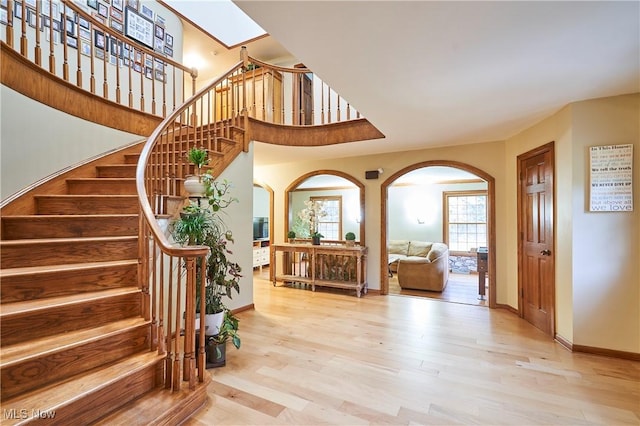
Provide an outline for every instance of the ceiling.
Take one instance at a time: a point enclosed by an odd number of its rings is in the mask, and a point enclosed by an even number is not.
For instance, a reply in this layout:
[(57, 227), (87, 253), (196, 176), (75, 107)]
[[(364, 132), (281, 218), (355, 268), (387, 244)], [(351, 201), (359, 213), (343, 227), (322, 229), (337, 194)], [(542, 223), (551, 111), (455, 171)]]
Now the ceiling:
[[(265, 61), (290, 62), (289, 52), (337, 91), (385, 135), (384, 139), (313, 148), (276, 147), (256, 143), (255, 160), (257, 165), (309, 159), (344, 157), (452, 145), (504, 140), (520, 132), (572, 102), (640, 91), (640, 2), (468, 1), (272, 1), (234, 0), (236, 4), (272, 36), (247, 45), (250, 55)], [(239, 59), (237, 47), (228, 51), (235, 63)]]

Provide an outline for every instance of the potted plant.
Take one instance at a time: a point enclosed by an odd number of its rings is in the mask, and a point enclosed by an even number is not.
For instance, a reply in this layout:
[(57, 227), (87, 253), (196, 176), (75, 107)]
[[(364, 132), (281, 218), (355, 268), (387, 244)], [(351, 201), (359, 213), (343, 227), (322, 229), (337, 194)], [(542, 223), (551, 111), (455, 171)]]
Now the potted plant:
[(227, 309), (224, 314), (224, 319), (222, 323), (218, 334), (207, 338), (206, 352), (207, 362), (207, 368), (224, 366), (226, 363), (226, 343), (230, 338), (232, 343), (238, 350), (240, 348), (241, 340), (238, 334), (238, 330), (239, 320), (235, 317), (231, 311)]
[(187, 176), (184, 183), (186, 191), (192, 196), (202, 196), (205, 191), (205, 186), (202, 181), (202, 167), (209, 163), (208, 154), (205, 148), (193, 147), (187, 152), (187, 160), (194, 165), (196, 174), (191, 176)]
[(354, 246), (356, 237), (355, 233), (351, 232), (347, 232), (345, 235), (345, 239), (347, 247), (348, 246)]
[(296, 235), (295, 231), (291, 230), (289, 230), (287, 235), (289, 244), (290, 243), (293, 243), (295, 238), (296, 238)]
[(320, 239), (324, 237), (320, 232), (316, 231), (311, 234), (312, 242), (313, 245), (320, 245)]
[[(212, 336), (218, 333), (219, 327), (223, 323), (226, 307), (224, 303), (226, 297), (231, 299), (234, 293), (239, 293), (239, 281), (242, 276), (240, 266), (228, 256), (232, 253), (227, 244), (233, 241), (233, 233), (227, 229), (221, 215), (221, 211), (237, 200), (229, 195), (231, 185), (228, 181), (216, 182), (210, 174), (205, 174), (202, 179), (205, 186), (204, 201), (192, 202), (184, 208), (179, 217), (170, 225), (170, 231), (175, 241), (182, 245), (204, 245), (210, 248), (210, 253), (206, 261), (205, 271), (201, 270), (200, 264), (197, 264), (196, 275), (198, 284), (204, 272), (206, 284), (204, 292), (206, 335)], [(196, 316), (199, 316), (202, 297), (200, 285), (196, 285)], [(200, 320), (196, 319), (196, 329), (200, 328)]]

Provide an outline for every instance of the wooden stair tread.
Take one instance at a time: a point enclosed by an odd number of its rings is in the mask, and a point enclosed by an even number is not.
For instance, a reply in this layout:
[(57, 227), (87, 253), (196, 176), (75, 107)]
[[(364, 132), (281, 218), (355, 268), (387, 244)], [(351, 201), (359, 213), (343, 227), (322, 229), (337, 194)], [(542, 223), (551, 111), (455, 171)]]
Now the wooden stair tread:
[(54, 411), (70, 402), (106, 387), (112, 383), (121, 379), (123, 372), (132, 373), (144, 369), (165, 359), (166, 355), (158, 355), (156, 351), (150, 351), (131, 356), (107, 366), (100, 368), (65, 381), (53, 384), (16, 397), (8, 400), (3, 400), (3, 408), (14, 407), (37, 407), (42, 411)]
[(142, 291), (136, 286), (122, 287), (94, 292), (88, 292), (72, 295), (48, 298), (41, 300), (31, 300), (2, 304), (1, 307), (0, 317), (6, 318), (7, 316), (19, 314), (22, 315), (31, 310), (31, 315), (38, 315), (38, 311), (45, 311), (52, 308), (62, 306), (79, 303), (86, 303), (93, 300), (98, 302), (102, 299), (120, 295), (135, 293)]
[[(96, 195), (88, 194), (50, 194), (37, 194), (33, 196), (36, 198), (69, 199), (77, 198), (78, 199), (89, 199), (93, 198), (100, 199), (121, 198), (128, 199), (136, 199), (139, 197), (136, 195), (120, 194), (111, 194), (113, 195), (105, 194), (94, 194)], [(101, 179), (106, 179), (104, 178), (98, 178)]]
[(74, 347), (82, 346), (88, 342), (104, 338), (125, 330), (147, 324), (150, 322), (138, 316), (137, 318), (128, 318), (110, 323), (105, 325), (88, 329), (76, 330), (65, 333), (33, 339), (23, 342), (0, 348), (0, 366), (3, 368), (25, 361), (31, 358), (45, 355), (49, 353), (58, 352)]
[(210, 374), (206, 372), (203, 383), (196, 381), (195, 389), (191, 392), (185, 384), (175, 393), (162, 388), (155, 389), (121, 407), (115, 412), (95, 422), (93, 426), (105, 426), (120, 425), (139, 426), (174, 425), (179, 424), (203, 407), (208, 398), (207, 388), (212, 380)]
[(2, 220), (25, 219), (31, 218), (35, 220), (49, 220), (59, 218), (63, 219), (76, 220), (84, 218), (107, 218), (128, 217), (126, 218), (138, 217), (138, 214), (125, 213), (121, 214), (82, 214), (74, 215), (52, 214), (21, 215), (17, 215), (7, 216), (3, 217)]
[(137, 178), (123, 178), (101, 177), (87, 177), (85, 178), (77, 177), (75, 178), (69, 178), (65, 180), (69, 181), (84, 182), (84, 181), (89, 182), (93, 181), (106, 182), (121, 182), (128, 183), (135, 182)]
[(127, 241), (138, 238), (137, 234), (136, 236), (125, 236), (103, 237), (82, 237), (60, 238), (33, 239), (23, 240), (4, 240), (0, 241), (0, 246), (11, 246), (30, 245), (47, 244), (63, 242), (66, 243), (71, 243), (76, 242), (80, 243), (88, 241), (102, 241), (106, 242), (111, 241)]
[(112, 266), (118, 266), (137, 265), (138, 263), (137, 259), (131, 259), (129, 260), (119, 260), (100, 262), (65, 264), (14, 268), (0, 269), (0, 279), (19, 276), (27, 276), (42, 273), (73, 271), (97, 269)]

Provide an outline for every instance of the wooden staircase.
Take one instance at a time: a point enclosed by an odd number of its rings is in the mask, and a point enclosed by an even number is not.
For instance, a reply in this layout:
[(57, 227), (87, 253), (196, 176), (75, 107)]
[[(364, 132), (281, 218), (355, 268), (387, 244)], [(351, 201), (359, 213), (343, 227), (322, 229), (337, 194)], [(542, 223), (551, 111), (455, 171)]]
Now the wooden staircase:
[(191, 392), (169, 392), (162, 387), (165, 357), (154, 350), (151, 320), (145, 319), (144, 296), (139, 284), (138, 201), (135, 184), (136, 155), (113, 154), (113, 164), (96, 166), (94, 172), (65, 179), (65, 193), (50, 195), (36, 193), (33, 197), (35, 214), (1, 216), (0, 261), (1, 296), (0, 369), (3, 425), (26, 424), (33, 422), (48, 424), (83, 425), (95, 423), (120, 424), (118, 419), (130, 424), (178, 424), (193, 413), (206, 399), (206, 382)]

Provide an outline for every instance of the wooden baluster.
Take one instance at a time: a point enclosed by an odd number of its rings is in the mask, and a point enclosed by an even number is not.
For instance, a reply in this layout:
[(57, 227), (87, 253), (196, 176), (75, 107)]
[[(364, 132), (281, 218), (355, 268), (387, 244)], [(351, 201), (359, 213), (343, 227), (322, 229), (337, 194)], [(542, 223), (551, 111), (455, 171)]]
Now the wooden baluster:
[(79, 37), (76, 38), (78, 44), (77, 44), (76, 48), (77, 62), (77, 70), (76, 75), (77, 83), (76, 81), (77, 87), (82, 88), (83, 86), (82, 60), (81, 47)]
[[(180, 310), (181, 300), (180, 295), (182, 291), (182, 273), (178, 272), (177, 275), (177, 285), (176, 294), (175, 313), (176, 317), (175, 324), (174, 354), (175, 353), (172, 371), (173, 371), (172, 380), (172, 389), (175, 393), (180, 390), (180, 366), (179, 333), (180, 328), (181, 330), (180, 317)], [(181, 271), (183, 267), (182, 263), (187, 261), (180, 257), (177, 270)], [(184, 331), (186, 338), (187, 327), (186, 320)]]
[(49, 33), (49, 70), (52, 74), (56, 74), (55, 63), (55, 59), (54, 48), (55, 44), (54, 39), (53, 16), (53, 3), (51, 0), (49, 3), (49, 14), (50, 18)]
[(140, 110), (145, 113), (145, 99), (144, 95), (145, 83), (145, 76), (144, 78), (145, 72), (145, 55), (147, 54), (141, 53), (141, 63), (140, 82)]
[(135, 50), (133, 45), (130, 45), (130, 50), (128, 74), (128, 106), (133, 109), (133, 92), (132, 88), (133, 84), (133, 67), (135, 63)]
[[(166, 340), (167, 353), (165, 361), (165, 389), (170, 389), (172, 384), (173, 368), (173, 353), (171, 337), (174, 334), (177, 341), (179, 332), (179, 328), (172, 329), (172, 306), (178, 306), (173, 304), (173, 294), (174, 274), (170, 272), (169, 276), (167, 304), (167, 320), (168, 328), (164, 337)], [(170, 255), (168, 270), (174, 272), (174, 257)]]
[[(205, 314), (206, 310), (205, 305), (205, 297), (200, 297), (200, 306), (199, 311), (201, 312), (200, 319), (200, 326), (199, 347), (197, 350), (197, 358), (198, 380), (200, 383), (204, 382), (204, 374), (206, 369), (205, 346), (206, 335), (205, 330)], [(205, 290), (206, 283), (206, 275), (204, 272), (206, 269), (206, 257), (203, 256), (200, 261), (201, 275), (201, 279), (198, 284), (200, 287), (200, 294), (204, 296), (206, 289)]]
[(12, 48), (14, 47), (14, 1), (12, 0), (7, 3), (7, 24), (5, 29), (6, 35), (5, 37), (7, 45)]
[(68, 35), (66, 29), (67, 15), (67, 11), (66, 6), (62, 18), (61, 28), (61, 32), (62, 36), (61, 41), (63, 44), (63, 78), (65, 81), (69, 81), (69, 73), (68, 54), (68, 50), (67, 39)]
[(41, 6), (42, 2), (36, 1), (36, 17), (35, 38), (34, 61), (36, 65), (41, 66), (41, 60), (42, 54), (40, 42), (41, 36), (41, 32), (40, 30), (42, 22), (41, 13)]
[(120, 41), (116, 39), (114, 44), (112, 42), (112, 50), (115, 46), (116, 51), (111, 53), (115, 53), (116, 86), (115, 95), (116, 93), (116, 103), (121, 104), (120, 69), (120, 65), (119, 63), (122, 52), (123, 46), (120, 45)]
[(328, 104), (327, 111), (327, 122), (329, 125), (332, 121), (331, 108), (331, 89), (327, 84), (327, 106)]
[(152, 56), (151, 67), (151, 77), (152, 99), (152, 108), (151, 112), (154, 116), (156, 113), (156, 88), (155, 81), (156, 83), (155, 74), (155, 57)]
[(109, 56), (107, 50), (107, 39), (105, 33), (104, 38), (104, 46), (102, 47), (103, 51), (103, 59), (102, 57), (103, 63), (103, 97), (108, 100), (108, 82), (107, 78), (108, 74), (108, 70)]
[(166, 117), (167, 113), (166, 95), (167, 75), (167, 67), (170, 65), (167, 63), (163, 66), (162, 85), (162, 118)]
[(336, 117), (336, 121), (339, 122), (341, 121), (341, 100), (342, 98), (340, 96), (336, 95), (337, 101), (336, 99), (337, 104), (337, 108), (336, 112), (337, 116)]
[[(158, 284), (154, 289), (154, 300), (153, 312), (155, 317), (157, 314), (158, 330), (156, 339), (157, 343), (158, 354), (164, 354), (166, 351), (166, 346), (164, 338), (165, 333), (164, 326), (164, 278), (165, 274), (163, 273), (165, 264), (165, 256), (160, 251), (160, 276)], [(158, 291), (158, 297), (155, 297), (156, 291)]]
[(194, 358), (195, 338), (195, 302), (194, 304), (195, 294), (196, 272), (194, 257), (186, 259), (186, 281), (185, 304), (184, 348), (183, 349), (184, 354), (183, 361), (183, 380), (190, 382), (192, 375), (192, 371)]
[(21, 55), (27, 57), (28, 45), (28, 40), (26, 36), (27, 26), (27, 13), (26, 2), (23, 0), (21, 8), (22, 12), (21, 13), (21, 36), (20, 51)]
[[(149, 282), (146, 283), (146, 291), (143, 291), (143, 309), (148, 310), (147, 318), (151, 320), (151, 350), (157, 349), (155, 338), (158, 332), (157, 324), (155, 314), (155, 303), (157, 296), (157, 286), (158, 276), (163, 274), (161, 270), (158, 274), (158, 262), (157, 247), (154, 239), (152, 239), (152, 249), (150, 254), (147, 247), (145, 259), (149, 259), (149, 254), (151, 257), (151, 291), (152, 297), (149, 293)], [(148, 247), (150, 242), (146, 240), (142, 242)]]
[(321, 123), (319, 124), (325, 124), (325, 117), (324, 92), (324, 88), (325, 84), (323, 81), (321, 84), (321, 91), (320, 89), (321, 97)]

